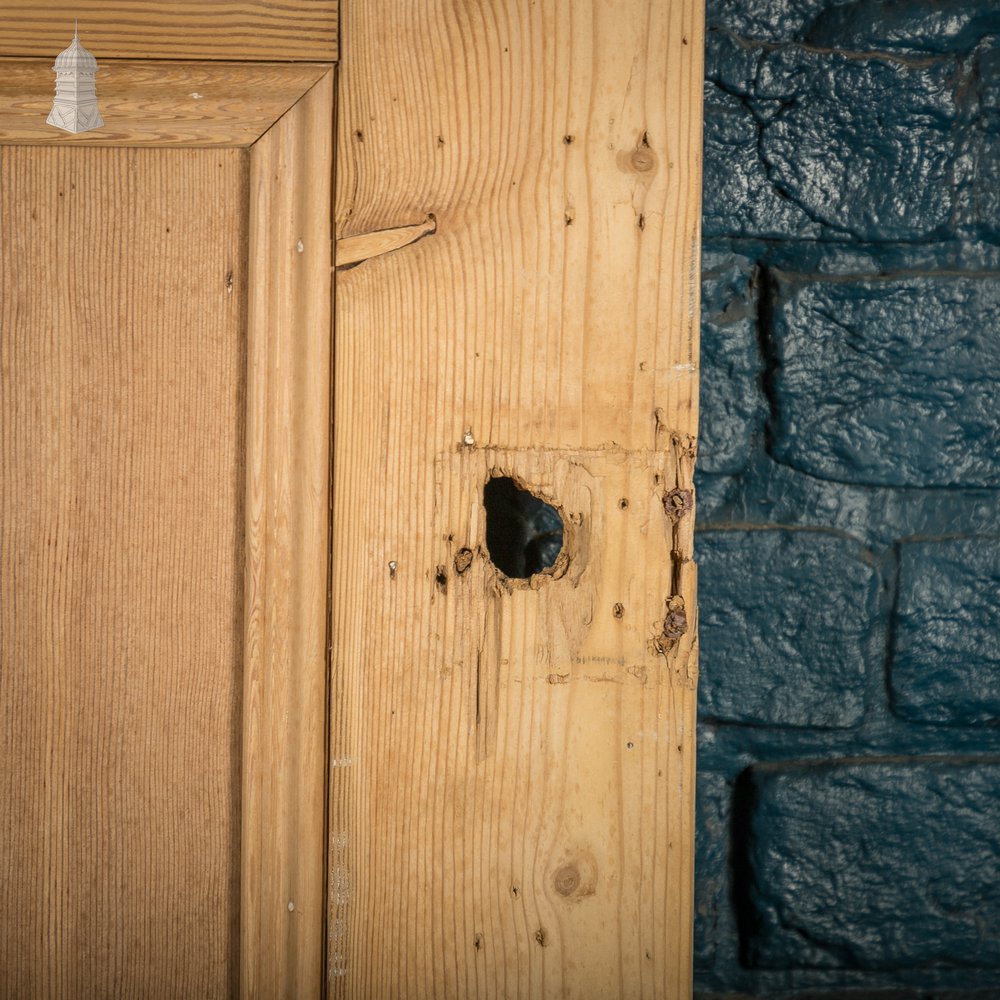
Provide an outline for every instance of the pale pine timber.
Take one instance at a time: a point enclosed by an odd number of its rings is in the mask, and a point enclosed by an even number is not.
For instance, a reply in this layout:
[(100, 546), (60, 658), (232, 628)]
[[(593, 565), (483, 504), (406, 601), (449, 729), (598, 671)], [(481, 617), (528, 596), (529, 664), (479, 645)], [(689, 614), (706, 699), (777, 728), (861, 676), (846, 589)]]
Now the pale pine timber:
[(68, 3), (57, 0), (4, 0), (0, 8), (0, 56), (54, 56), (71, 42), (74, 20), (78, 18), (81, 42), (101, 60), (113, 58), (191, 60), (335, 61), (337, 57), (338, 0), (166, 0), (78, 0)]
[(329, 72), (329, 65), (239, 63), (235, 64), (102, 61), (96, 78), (98, 101), (105, 127), (73, 135), (45, 123), (53, 102), (55, 81), (51, 60), (3, 59), (0, 77), (0, 144), (49, 144), (95, 146), (250, 146), (311, 87)]
[[(399, 228), (433, 214), (436, 232), (336, 273), (329, 995), (344, 998), (687, 998), (691, 990), (696, 613), (690, 496), (696, 425), (703, 12), (697, 0), (462, 4), (374, 0), (344, 8), (346, 46), (339, 78), (336, 226), (340, 242)], [(504, 580), (486, 559), (482, 488), (492, 473), (510, 474), (561, 509), (567, 526), (564, 554), (555, 571), (524, 583)]]
[[(39, 621), (65, 643), (43, 649), (60, 701), (50, 715), (43, 755), (62, 786), (40, 771), (31, 710), (39, 708), (34, 661), (0, 673), (0, 773), (13, 824), (0, 842), (0, 906), (20, 917), (0, 941), (0, 981), (3, 996), (208, 996), (319, 997), (323, 973), (326, 650), (328, 591), (332, 71), (322, 66), (322, 78), (249, 150), (10, 148), (1, 151), (24, 169), (2, 178), (3, 290), (0, 332), (2, 486), (0, 561), (14, 560), (0, 604), (0, 656), (23, 633), (20, 649), (34, 649)], [(23, 569), (38, 553), (21, 554), (38, 489), (25, 501), (16, 484), (32, 463), (40, 469), (63, 450), (73, 458), (60, 482), (66, 497), (95, 501), (68, 549), (84, 553), (86, 573), (54, 550), (41, 587)], [(44, 346), (52, 312), (87, 334), (106, 325), (63, 363), (41, 362), (73, 385), (108, 378), (110, 387), (76, 398), (20, 359), (21, 345)], [(166, 448), (162, 479), (178, 478), (179, 489), (159, 488), (146, 510), (131, 511), (146, 495), (133, 480), (160, 452)], [(203, 421), (201, 384), (225, 386), (239, 402), (219, 421)], [(238, 312), (235, 365), (217, 370), (227, 334), (211, 290)], [(129, 662), (78, 669), (109, 630)], [(64, 168), (41, 195), (24, 183), (33, 163), (55, 158)], [(81, 166), (118, 155), (125, 165), (78, 193)], [(118, 757), (135, 737), (137, 768), (149, 759), (138, 798)], [(210, 717), (189, 696), (189, 686), (210, 691), (225, 668), (230, 688), (215, 696)], [(95, 743), (110, 763), (77, 773), (75, 747)], [(212, 562), (219, 544), (226, 546), (229, 589), (220, 586)], [(241, 235), (236, 259), (215, 245), (234, 225)], [(155, 628), (135, 609), (157, 587)], [(126, 782), (105, 809), (108, 768)], [(171, 197), (184, 209), (178, 234), (162, 203)], [(131, 406), (130, 379), (138, 379), (151, 405)], [(76, 620), (93, 605), (107, 618), (89, 629)], [(154, 224), (140, 239), (135, 231), (148, 199)], [(209, 101), (207, 113), (231, 127), (226, 107)], [(207, 728), (209, 737), (178, 754), (176, 745)], [(226, 448), (237, 447), (239, 469), (230, 482)], [(155, 334), (134, 359), (144, 322)], [(57, 809), (21, 808), (57, 795)], [(220, 770), (228, 777), (227, 800), (212, 779)], [(228, 599), (234, 610), (230, 622), (213, 613)], [(96, 670), (105, 680), (93, 697), (88, 687)], [(133, 456), (148, 446), (150, 458), (134, 469)], [(185, 654), (209, 649), (209, 666)], [(124, 818), (114, 811), (120, 798), (132, 809)], [(127, 531), (128, 553), (117, 552), (121, 531)], [(133, 853), (121, 865), (119, 840)], [(189, 540), (188, 523), (205, 517)], [(72, 601), (52, 600), (68, 587)]]
[(329, 71), (251, 150), (250, 173), (246, 537), (241, 934), (241, 996), (247, 1000), (319, 1000), (323, 989), (326, 872), (325, 857), (326, 732), (330, 470), (330, 333), (333, 70)]
[(0, 996), (38, 998), (120, 997), (147, 1000), (233, 995), (238, 986), (242, 615), (247, 154), (239, 150), (36, 149), (0, 147), (0, 799), (4, 814), (0, 849)]

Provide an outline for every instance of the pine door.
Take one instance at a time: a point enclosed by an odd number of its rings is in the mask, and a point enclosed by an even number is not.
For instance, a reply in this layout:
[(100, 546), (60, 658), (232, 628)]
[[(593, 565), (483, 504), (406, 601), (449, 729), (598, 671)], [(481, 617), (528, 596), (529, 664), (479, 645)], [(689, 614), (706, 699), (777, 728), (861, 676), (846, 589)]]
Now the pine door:
[(12, 59), (2, 71), (10, 100), (0, 123), (0, 895), (0, 996), (8, 998), (319, 996), (322, 981), (329, 438), (332, 71), (328, 65), (215, 67), (192, 63), (108, 64), (100, 90), (106, 129), (71, 137), (43, 124), (52, 89), (51, 63)]

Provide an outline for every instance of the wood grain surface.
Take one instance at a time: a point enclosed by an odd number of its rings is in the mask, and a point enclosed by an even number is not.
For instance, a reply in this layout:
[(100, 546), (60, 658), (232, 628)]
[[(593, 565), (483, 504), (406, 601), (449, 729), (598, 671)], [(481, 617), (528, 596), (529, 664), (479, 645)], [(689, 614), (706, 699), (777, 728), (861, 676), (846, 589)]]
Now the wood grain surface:
[[(691, 991), (696, 614), (690, 491), (696, 427), (703, 7), (695, 0), (555, 0), (543, 4), (373, 0), (346, 6), (339, 86), (336, 221), (338, 238), (362, 246), (433, 216), (437, 228), (337, 272), (329, 973), (332, 998), (550, 997), (685, 998)], [(558, 508), (567, 528), (557, 569), (525, 582), (506, 580), (487, 557), (482, 486), (494, 474), (510, 475)]]
[(79, 134), (68, 133), (45, 123), (56, 92), (51, 60), (5, 59), (0, 74), (0, 143), (123, 146), (250, 146), (313, 85), (330, 71), (327, 64), (184, 63), (101, 61), (96, 80), (98, 101), (106, 126)]
[(330, 331), (333, 72), (329, 71), (251, 150), (249, 239), (248, 382), (246, 517), (247, 554), (245, 619), (241, 932), (241, 996), (246, 1000), (318, 1000), (322, 994), (324, 961), (326, 733), (331, 414), (331, 335)]
[(52, 0), (0, 0), (0, 54), (54, 57), (72, 40), (74, 19), (78, 19), (81, 42), (100, 60), (114, 58), (192, 60), (206, 59), (284, 61), (289, 60), (332, 61), (337, 59), (338, 21), (338, 0), (132, 0), (75, 0), (69, 3)]
[(2, 147), (0, 151), (0, 628), (0, 902), (0, 996), (32, 998), (230, 996), (238, 985), (244, 426), (248, 156), (240, 150), (35, 149)]

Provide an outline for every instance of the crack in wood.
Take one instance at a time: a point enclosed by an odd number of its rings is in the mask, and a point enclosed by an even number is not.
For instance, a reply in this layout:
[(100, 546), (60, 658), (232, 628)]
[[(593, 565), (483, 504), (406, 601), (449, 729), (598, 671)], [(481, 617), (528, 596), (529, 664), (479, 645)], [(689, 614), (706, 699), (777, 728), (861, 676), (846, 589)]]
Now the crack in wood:
[(374, 257), (395, 251), (436, 233), (437, 229), (437, 222), (434, 214), (428, 213), (426, 219), (420, 223), (384, 229), (342, 238), (336, 241), (335, 269), (339, 271), (350, 269)]

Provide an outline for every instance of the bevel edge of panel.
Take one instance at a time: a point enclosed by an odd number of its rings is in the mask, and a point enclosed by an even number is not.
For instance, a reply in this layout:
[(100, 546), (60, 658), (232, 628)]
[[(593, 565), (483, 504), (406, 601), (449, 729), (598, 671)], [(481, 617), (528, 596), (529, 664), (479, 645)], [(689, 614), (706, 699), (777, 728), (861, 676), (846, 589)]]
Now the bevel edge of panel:
[[(174, 127), (133, 127), (113, 131), (109, 126), (73, 135), (44, 122), (55, 96), (55, 77), (49, 60), (25, 57), (0, 57), (0, 70), (8, 67), (21, 69), (21, 73), (0, 72), (0, 145), (113, 147), (132, 146), (174, 148), (251, 147), (337, 65), (333, 62), (273, 63), (255, 62), (102, 60), (98, 73), (98, 105), (106, 121), (114, 116), (116, 108), (128, 108), (156, 98), (154, 86), (192, 86), (200, 74), (229, 84), (229, 92), (208, 100), (196, 88), (188, 92), (189, 100), (200, 102), (163, 121)], [(268, 84), (282, 86), (283, 95), (271, 99), (271, 108), (262, 108), (251, 98), (233, 97), (233, 76), (241, 75), (244, 80), (264, 76), (262, 92), (267, 93)], [(118, 76), (110, 98), (101, 92), (100, 69), (113, 70)], [(244, 102), (233, 110), (233, 100)], [(166, 75), (166, 80), (155, 80), (158, 74)], [(257, 114), (239, 114), (250, 110)]]

